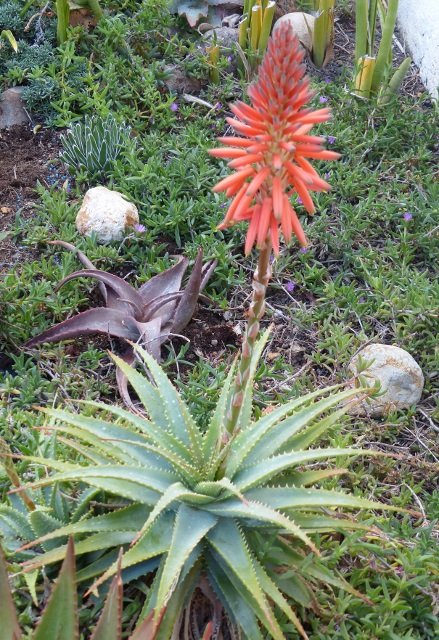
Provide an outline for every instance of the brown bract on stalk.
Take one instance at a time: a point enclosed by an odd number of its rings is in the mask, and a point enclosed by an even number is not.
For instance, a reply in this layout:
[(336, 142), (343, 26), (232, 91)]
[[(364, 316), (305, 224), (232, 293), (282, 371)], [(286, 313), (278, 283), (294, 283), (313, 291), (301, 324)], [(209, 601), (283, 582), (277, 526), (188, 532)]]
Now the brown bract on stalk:
[(330, 119), (330, 110), (326, 108), (315, 110), (304, 107), (313, 96), (303, 63), (304, 53), (290, 25), (286, 24), (279, 27), (271, 38), (256, 81), (247, 89), (251, 105), (239, 101), (229, 106), (237, 118), (227, 118), (228, 123), (238, 135), (218, 138), (226, 147), (211, 150), (210, 155), (229, 160), (228, 165), (236, 172), (222, 180), (213, 188), (214, 192), (224, 192), (233, 199), (219, 228), (224, 229), (243, 220), (249, 222), (245, 245), (245, 255), (249, 254), (256, 243), (259, 253), (258, 265), (253, 277), (253, 295), (249, 311), (249, 318), (228, 419), (228, 433), (234, 434), (246, 385), (250, 374), (250, 364), (254, 345), (259, 333), (260, 321), (264, 313), (266, 289), (271, 276), (270, 258), (272, 250), (279, 255), (280, 231), (287, 243), (294, 234), (302, 246), (307, 246), (307, 241), (296, 212), (291, 203), (291, 197), (299, 198), (308, 213), (313, 214), (316, 210), (310, 193), (330, 190), (330, 185), (320, 177), (310, 162), (311, 159), (330, 160), (338, 159), (340, 155), (324, 148), (325, 138), (309, 135), (313, 125)]

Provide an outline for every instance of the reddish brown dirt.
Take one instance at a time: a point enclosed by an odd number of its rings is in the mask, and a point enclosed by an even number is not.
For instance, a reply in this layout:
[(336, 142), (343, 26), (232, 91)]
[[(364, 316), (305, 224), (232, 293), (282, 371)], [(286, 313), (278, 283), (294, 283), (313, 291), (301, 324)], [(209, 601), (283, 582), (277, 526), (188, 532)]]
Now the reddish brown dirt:
[[(213, 365), (222, 360), (225, 352), (229, 347), (236, 351), (236, 347), (240, 345), (240, 339), (234, 331), (232, 326), (225, 321), (221, 314), (214, 312), (207, 308), (199, 307), (189, 325), (184, 329), (183, 334), (190, 342), (190, 347), (188, 351), (185, 355), (185, 359), (190, 362), (197, 362), (200, 357), (207, 360)], [(179, 348), (188, 342), (184, 339), (175, 338), (172, 342), (177, 353)]]
[(27, 126), (19, 126), (0, 132), (0, 208), (10, 207), (14, 214), (26, 201), (34, 199), (34, 191), (37, 180), (44, 183), (49, 172), (48, 162), (57, 156), (59, 148), (58, 135), (50, 130), (43, 130), (36, 134)]
[[(29, 126), (15, 126), (9, 130), (0, 132), (0, 233), (4, 232), (9, 230), (18, 211), (24, 216), (32, 216), (32, 203), (38, 199), (35, 190), (37, 182), (48, 185), (53, 182), (55, 169), (48, 163), (58, 155), (59, 143), (57, 134), (49, 130), (43, 130), (35, 134)], [(14, 265), (34, 258), (34, 252), (26, 248), (21, 248), (14, 243), (11, 237), (7, 236), (0, 243), (0, 273), (8, 272)]]

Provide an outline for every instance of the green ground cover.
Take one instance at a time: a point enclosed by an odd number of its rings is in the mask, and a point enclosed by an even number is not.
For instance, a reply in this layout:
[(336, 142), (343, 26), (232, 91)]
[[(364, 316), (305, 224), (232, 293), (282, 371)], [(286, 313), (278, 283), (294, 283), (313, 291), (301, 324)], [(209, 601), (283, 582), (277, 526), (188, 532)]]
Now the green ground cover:
[[(347, 90), (352, 72), (346, 67), (335, 77), (314, 73), (313, 86), (333, 110), (332, 122), (319, 126), (319, 134), (329, 136), (330, 148), (342, 153), (342, 160), (319, 167), (333, 187), (329, 194), (316, 194), (317, 215), (311, 219), (299, 208), (311, 247), (304, 253), (295, 246), (285, 247), (273, 265), (273, 279), (268, 292), (266, 322), (276, 326), (257, 378), (256, 398), (260, 411), (310, 389), (345, 379), (348, 360), (368, 341), (391, 343), (407, 349), (418, 361), (425, 375), (425, 391), (418, 407), (380, 420), (358, 419), (347, 421), (328, 439), (331, 446), (359, 445), (377, 448), (400, 457), (356, 461), (343, 485), (371, 498), (422, 511), (422, 518), (405, 515), (375, 516), (381, 532), (378, 540), (358, 533), (338, 538), (323, 536), (319, 541), (327, 566), (340, 566), (345, 577), (371, 600), (371, 604), (342, 591), (319, 593), (320, 614), (304, 609), (301, 614), (311, 639), (393, 640), (437, 638), (439, 633), (437, 520), (439, 516), (438, 465), (438, 349), (438, 192), (434, 157), (438, 115), (425, 96), (402, 95), (383, 109), (354, 98)], [(103, 3), (109, 11), (91, 34), (78, 26), (61, 49), (54, 49), (54, 26), (48, 21), (41, 46), (29, 47), (35, 34), (22, 31), (27, 18), (10, 25), (16, 3), (0, 8), (0, 28), (13, 28), (21, 49), (15, 58), (0, 50), (0, 73), (5, 84), (25, 83), (29, 107), (37, 114), (44, 127), (64, 127), (86, 114), (113, 115), (133, 130), (132, 138), (107, 175), (106, 185), (121, 192), (137, 205), (144, 231), (131, 233), (123, 242), (104, 247), (77, 235), (74, 220), (84, 189), (94, 185), (84, 173), (66, 185), (63, 175), (50, 186), (38, 186), (39, 199), (31, 217), (18, 211), (9, 234), (20, 247), (37, 247), (39, 255), (0, 278), (1, 350), (13, 356), (12, 365), (0, 375), (0, 433), (20, 454), (45, 455), (54, 445), (51, 438), (31, 428), (44, 424), (34, 405), (71, 404), (71, 399), (115, 399), (115, 379), (105, 340), (84, 340), (74, 353), (63, 344), (43, 346), (36, 356), (21, 353), (16, 347), (52, 324), (88, 307), (93, 284), (72, 282), (55, 294), (53, 285), (80, 266), (73, 255), (46, 244), (60, 238), (81, 248), (97, 266), (126, 277), (137, 284), (172, 264), (172, 254), (183, 252), (193, 260), (200, 245), (206, 258), (217, 258), (218, 266), (207, 289), (214, 312), (231, 326), (242, 325), (253, 263), (242, 255), (243, 229), (215, 230), (223, 216), (225, 199), (212, 193), (211, 187), (229, 171), (206, 153), (227, 129), (228, 102), (241, 97), (246, 83), (230, 73), (223, 58), (220, 85), (209, 86), (206, 57), (198, 48), (199, 37), (171, 15), (163, 2), (123, 0)], [(196, 415), (213, 407), (235, 349), (234, 345), (190, 359), (190, 347), (181, 341), (168, 348), (165, 364)], [(187, 73), (203, 81), (202, 102), (191, 103), (165, 89), (165, 64), (181, 64)], [(127, 599), (126, 618), (141, 608), (141, 591), (134, 588)], [(28, 600), (19, 597), (22, 624), (30, 624), (34, 614)], [(0, 497), (7, 503), (8, 481), (0, 466)], [(28, 463), (17, 462), (19, 474), (32, 473)], [(96, 613), (90, 607), (82, 612), (85, 625)], [(295, 630), (285, 627), (287, 637), (297, 638)]]

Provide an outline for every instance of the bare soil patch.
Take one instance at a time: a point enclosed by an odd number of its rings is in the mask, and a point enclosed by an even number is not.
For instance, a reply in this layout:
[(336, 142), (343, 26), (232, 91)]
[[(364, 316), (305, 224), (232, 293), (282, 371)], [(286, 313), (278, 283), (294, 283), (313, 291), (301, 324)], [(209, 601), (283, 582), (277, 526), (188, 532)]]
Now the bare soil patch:
[[(0, 233), (9, 230), (16, 214), (20, 211), (26, 217), (32, 216), (33, 204), (38, 198), (35, 189), (38, 181), (48, 186), (55, 179), (63, 178), (49, 162), (58, 156), (59, 146), (59, 135), (53, 131), (46, 129), (36, 133), (26, 125), (14, 127), (8, 130), (0, 132)], [(11, 237), (7, 236), (0, 241), (0, 273), (8, 272), (13, 266), (34, 258), (34, 252), (28, 248), (15, 244)]]

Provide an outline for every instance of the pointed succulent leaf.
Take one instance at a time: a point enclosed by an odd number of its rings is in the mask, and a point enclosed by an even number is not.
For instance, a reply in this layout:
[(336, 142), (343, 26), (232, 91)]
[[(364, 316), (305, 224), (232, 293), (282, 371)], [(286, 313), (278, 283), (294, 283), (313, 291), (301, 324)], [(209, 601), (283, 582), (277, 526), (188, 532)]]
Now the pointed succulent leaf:
[(307, 533), (328, 533), (340, 531), (359, 530), (367, 531), (371, 529), (369, 525), (347, 517), (337, 513), (332, 514), (335, 517), (330, 517), (330, 512), (325, 511), (326, 515), (317, 515), (309, 513), (294, 512), (294, 520), (297, 525)]
[[(347, 403), (346, 405), (334, 412), (297, 433), (290, 438), (287, 444), (289, 449), (306, 449), (319, 439), (323, 435), (343, 417), (347, 412), (349, 407)], [(361, 390), (357, 389), (357, 393), (354, 393), (354, 397), (361, 395)]]
[(146, 365), (156, 385), (157, 392), (161, 401), (162, 411), (167, 416), (167, 420), (175, 437), (181, 439), (185, 444), (189, 445), (194, 463), (202, 465), (204, 460), (201, 448), (201, 435), (199, 430), (192, 417), (188, 408), (177, 391), (168, 378), (163, 370), (150, 354), (138, 345), (132, 345)]
[[(339, 492), (321, 489), (307, 489), (295, 487), (265, 487), (257, 489), (251, 489), (246, 493), (246, 497), (250, 500), (259, 501), (270, 504), (272, 508), (285, 510), (308, 507), (320, 507), (324, 508), (343, 507), (364, 509), (395, 510), (401, 510), (400, 508), (381, 503), (352, 495)], [(238, 507), (239, 503), (235, 500), (235, 506)]]
[(3, 640), (21, 640), (22, 636), (15, 607), (10, 589), (6, 561), (4, 557), (2, 549), (0, 547), (0, 617)]
[[(165, 513), (162, 517), (155, 521), (151, 528), (143, 535), (124, 554), (122, 560), (122, 570), (163, 554), (167, 552), (170, 546), (172, 538), (172, 529), (176, 515), (171, 513)], [(93, 585), (90, 589), (91, 592), (97, 589), (100, 585), (117, 572), (117, 562), (114, 562), (100, 577)], [(135, 538), (131, 536), (130, 543), (132, 543)]]
[(77, 607), (77, 596), (75, 578), (75, 562), (73, 541), (71, 538), (67, 546), (65, 559), (58, 577), (56, 581), (47, 605), (43, 613), (33, 636), (33, 640), (79, 640), (79, 631)]
[(261, 461), (241, 471), (232, 479), (240, 491), (244, 491), (258, 485), (260, 486), (284, 471), (303, 463), (328, 458), (344, 456), (354, 456), (364, 454), (369, 455), (371, 451), (351, 448), (325, 448), (321, 449), (314, 449), (306, 451), (294, 451), (291, 453), (280, 454)]
[(198, 545), (205, 537), (208, 532), (216, 525), (217, 518), (207, 512), (192, 508), (185, 504), (181, 504), (177, 512), (171, 544), (168, 552), (161, 577), (157, 598), (157, 606), (160, 611), (171, 595), (185, 562), (191, 553), (197, 549), (200, 555), (202, 551), (202, 545)]
[(160, 629), (162, 619), (165, 612), (165, 607), (159, 614), (158, 618), (156, 619), (153, 612), (150, 613), (148, 617), (144, 619), (131, 636), (129, 640), (156, 640), (158, 636), (157, 635)]
[[(75, 543), (75, 556), (77, 557), (81, 555), (103, 550), (113, 547), (120, 548), (120, 546), (130, 544), (134, 536), (133, 531), (116, 531), (112, 532), (97, 533)], [(22, 563), (23, 569), (26, 573), (60, 561), (66, 557), (67, 545), (62, 545), (47, 552), (33, 557), (33, 558)]]
[(200, 248), (190, 276), (182, 295), (178, 303), (172, 319), (171, 333), (180, 333), (188, 323), (192, 317), (197, 303), (201, 288), (202, 272), (202, 260), (203, 256), (202, 249)]
[(94, 479), (98, 480), (103, 479), (116, 480), (120, 481), (127, 480), (145, 489), (151, 489), (159, 493), (163, 493), (170, 484), (177, 479), (176, 475), (168, 471), (162, 469), (148, 468), (137, 466), (125, 465), (85, 466), (75, 465), (72, 469), (47, 477), (42, 478), (26, 486), (33, 488), (43, 486), (57, 482), (72, 481), (77, 481), (93, 483)]
[(89, 640), (120, 640), (122, 636), (122, 608), (123, 588), (121, 572), (121, 552), (119, 552), (118, 569), (109, 589), (105, 604), (96, 627)]
[(242, 587), (236, 588), (221, 566), (215, 559), (213, 554), (209, 553), (207, 557), (207, 575), (209, 581), (229, 616), (231, 620), (234, 620), (242, 629), (244, 636), (247, 640), (263, 640), (261, 630), (253, 607), (249, 605), (243, 594)]
[(191, 458), (186, 447), (170, 433), (162, 428), (157, 428), (157, 425), (142, 416), (134, 414), (116, 405), (108, 405), (101, 403), (91, 401), (87, 401), (83, 403), (114, 415), (128, 423), (130, 429), (140, 431), (158, 446), (175, 452), (187, 462), (190, 462)]
[(118, 310), (99, 307), (87, 310), (72, 317), (50, 328), (27, 341), (23, 346), (25, 348), (31, 348), (44, 343), (57, 342), (74, 338), (79, 336), (100, 333), (126, 339), (135, 340), (139, 337), (138, 330), (135, 324), (127, 314)]
[[(176, 292), (163, 294), (153, 299), (143, 307), (143, 319), (145, 322), (159, 316), (164, 326), (167, 324), (174, 314), (174, 308), (178, 302), (177, 301), (181, 299), (183, 295), (183, 291), (178, 291)], [(169, 303), (175, 303), (172, 305)]]
[(153, 509), (150, 513), (147, 520), (143, 524), (136, 536), (135, 541), (143, 536), (146, 536), (148, 531), (157, 519), (165, 510), (169, 508), (172, 503), (176, 501), (190, 501), (192, 498), (192, 504), (204, 504), (212, 500), (207, 496), (196, 493), (189, 490), (180, 482), (176, 482), (168, 487), (168, 488), (157, 502)]
[(138, 289), (138, 292), (141, 297), (144, 304), (163, 294), (169, 293), (173, 293), (180, 290), (182, 279), (187, 269), (189, 263), (188, 259), (182, 256), (178, 256), (176, 264), (164, 271), (151, 278)]
[(76, 534), (121, 531), (131, 531), (134, 537), (136, 531), (142, 526), (150, 510), (144, 505), (133, 504), (127, 507), (123, 508), (100, 515), (62, 526), (45, 534), (21, 547), (22, 550), (38, 545), (46, 541), (65, 536), (72, 536)]
[(171, 423), (168, 415), (163, 410), (162, 400), (157, 388), (152, 385), (146, 378), (146, 377), (138, 372), (132, 367), (126, 364), (122, 359), (115, 355), (111, 354), (112, 359), (124, 374), (133, 388), (136, 392), (143, 406), (147, 412), (153, 424), (167, 432), (171, 432)]
[[(345, 400), (359, 394), (357, 389), (350, 389), (349, 390), (334, 394), (297, 411), (290, 417), (273, 426), (255, 445), (245, 459), (245, 464), (254, 464), (275, 454), (287, 443), (289, 450), (299, 448), (291, 445), (291, 440), (293, 436), (310, 425), (313, 420)], [(334, 412), (324, 424), (324, 429), (328, 428), (340, 418), (347, 410), (342, 408), (339, 412)], [(307, 447), (300, 447), (301, 450)]]
[(277, 544), (273, 551), (276, 553), (275, 560), (284, 565), (293, 566), (302, 573), (304, 578), (308, 580), (312, 578), (345, 591), (352, 594), (366, 602), (370, 602), (367, 598), (351, 585), (340, 575), (331, 570), (320, 562), (315, 562), (311, 563), (294, 549), (288, 541), (278, 538)]
[(295, 471), (288, 473), (285, 484), (304, 487), (312, 485), (328, 478), (340, 475), (346, 475), (350, 473), (346, 468), (328, 468), (326, 469), (322, 469), (307, 471)]
[(251, 555), (245, 537), (234, 520), (227, 520), (221, 519), (207, 536), (210, 545), (233, 576), (251, 596), (255, 603), (259, 618), (275, 640), (285, 640), (282, 632), (257, 577), (254, 565), (254, 559)]
[(5, 504), (0, 504), (0, 537), (18, 536), (22, 539), (31, 539), (33, 536), (33, 531), (29, 523), (27, 516), (22, 513), (17, 509)]
[(217, 265), (217, 260), (211, 260), (202, 266), (202, 276), (200, 290), (201, 292), (205, 287)]
[[(179, 580), (165, 608), (158, 612), (158, 620), (160, 623), (157, 635), (157, 640), (169, 640), (172, 636), (176, 636), (183, 612), (200, 580), (201, 563), (198, 561), (194, 562), (190, 555), (183, 568)], [(158, 570), (143, 610), (141, 614), (140, 619), (148, 612), (155, 617), (157, 617), (157, 598), (162, 572), (162, 570)], [(163, 561), (161, 569), (165, 566)]]
[(206, 432), (203, 441), (203, 454), (206, 460), (214, 458), (219, 449), (221, 444), (221, 440), (225, 430), (227, 411), (230, 403), (232, 391), (231, 387), (236, 371), (236, 358), (230, 368), (222, 389), (214, 411), (212, 415)]
[(118, 297), (119, 301), (125, 303), (126, 308), (124, 312), (128, 313), (131, 306), (132, 313), (136, 318), (141, 319), (141, 312), (143, 304), (141, 296), (129, 283), (115, 275), (96, 269), (86, 269), (70, 274), (59, 283), (56, 288), (60, 288), (70, 281), (77, 278), (93, 278), (97, 280), (113, 290), (114, 294)]
[[(47, 410), (47, 414), (65, 423), (76, 425), (77, 429), (72, 429), (62, 424), (56, 427), (60, 432), (73, 433), (86, 442), (103, 451), (114, 459), (126, 464), (139, 464), (147, 466), (151, 465), (168, 470), (173, 469), (167, 459), (173, 458), (172, 453), (150, 444), (143, 434), (129, 431), (128, 429), (94, 417), (87, 417), (72, 413), (56, 410)], [(175, 455), (173, 462), (177, 463), (178, 459)]]
[(315, 597), (310, 587), (307, 583), (305, 579), (292, 570), (282, 572), (272, 571), (270, 573), (271, 579), (275, 582), (278, 589), (290, 598), (304, 607), (318, 610), (318, 608)]
[(235, 499), (231, 499), (222, 502), (209, 504), (204, 507), (205, 510), (219, 517), (229, 519), (234, 518), (243, 519), (259, 523), (261, 522), (270, 524), (287, 531), (304, 542), (316, 555), (319, 555), (317, 548), (304, 531), (285, 515), (268, 505), (272, 504), (268, 501), (264, 504), (248, 500), (244, 503)]
[[(115, 461), (119, 456), (115, 454), (114, 449), (111, 449), (111, 455), (109, 452), (109, 448), (107, 444), (107, 452), (105, 456), (102, 452), (105, 444), (97, 439), (95, 439), (96, 446), (94, 446), (92, 442), (93, 438), (89, 435), (87, 444), (81, 445), (78, 440), (71, 439), (59, 434), (57, 429), (53, 428), (54, 431), (57, 431), (57, 442), (65, 444), (66, 446), (80, 454), (84, 459), (90, 461), (95, 465), (102, 464), (109, 464)], [(70, 426), (69, 431), (72, 435), (75, 433), (76, 429)]]
[[(247, 458), (263, 437), (267, 434), (290, 413), (294, 414), (290, 417), (294, 419), (295, 413), (300, 407), (308, 405), (312, 400), (322, 394), (322, 390), (318, 390), (301, 397), (293, 399), (284, 405), (282, 405), (250, 425), (239, 433), (234, 440), (231, 454), (229, 455), (226, 467), (226, 474), (231, 478), (238, 468), (242, 467)], [(333, 390), (330, 388), (325, 391)]]
[(254, 564), (257, 577), (262, 588), (270, 599), (272, 600), (294, 625), (302, 638), (308, 640), (308, 636), (305, 631), (300, 621), (276, 585), (267, 574), (262, 566), (257, 559), (254, 559)]
[[(34, 531), (34, 535), (38, 537), (54, 531), (62, 526), (62, 522), (42, 510), (37, 508), (29, 514), (29, 520)], [(46, 552), (58, 545), (58, 543), (53, 541), (43, 542), (43, 548)]]
[(160, 361), (161, 353), (161, 344), (168, 338), (168, 333), (163, 328), (163, 318), (159, 316), (143, 322), (136, 321), (135, 323), (139, 333), (139, 343), (158, 361)]

